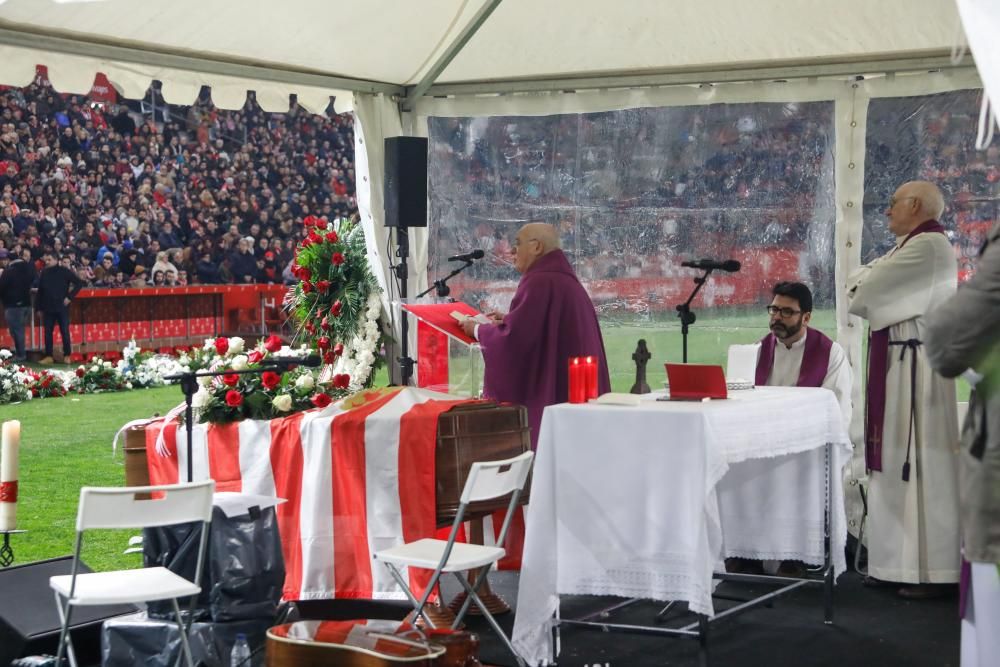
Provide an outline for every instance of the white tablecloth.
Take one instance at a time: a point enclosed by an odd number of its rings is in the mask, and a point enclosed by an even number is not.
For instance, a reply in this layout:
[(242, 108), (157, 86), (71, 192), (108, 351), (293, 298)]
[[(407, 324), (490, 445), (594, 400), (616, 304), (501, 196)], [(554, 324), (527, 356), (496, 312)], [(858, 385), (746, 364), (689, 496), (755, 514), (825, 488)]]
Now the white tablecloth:
[[(850, 458), (851, 448), (834, 394), (826, 389), (762, 387), (730, 394), (730, 400), (705, 402), (662, 402), (647, 394), (639, 407), (559, 404), (545, 409), (535, 461), (513, 641), (521, 656), (534, 665), (552, 658), (551, 627), (561, 594), (605, 595), (688, 601), (690, 610), (712, 616), (712, 573), (728, 554), (823, 563), (823, 528), (827, 486), (824, 446), (833, 442), (834, 480)], [(833, 484), (832, 553), (836, 575), (844, 571), (846, 528), (841, 484)]]

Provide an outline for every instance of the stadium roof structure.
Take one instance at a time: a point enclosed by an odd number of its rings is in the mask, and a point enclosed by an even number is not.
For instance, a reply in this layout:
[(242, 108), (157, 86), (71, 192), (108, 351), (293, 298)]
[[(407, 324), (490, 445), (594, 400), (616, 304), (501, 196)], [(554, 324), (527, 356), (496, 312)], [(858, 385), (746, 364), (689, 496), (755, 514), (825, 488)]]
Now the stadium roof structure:
[(152, 78), (162, 80), (164, 100), (178, 105), (192, 102), (203, 84), (212, 86), (214, 103), (221, 108), (240, 108), (249, 89), (266, 111), (285, 111), (292, 92), (307, 109), (321, 112), (335, 95), (339, 112), (350, 109), (354, 92), (396, 95), (405, 110), (423, 95), (433, 96), (616, 88), (945, 68), (959, 21), (954, 0), (699, 0), (390, 0), (171, 0), (167, 2), (136, 2), (128, 0), (0, 0), (0, 84), (27, 85), (38, 63), (46, 64), (54, 87), (63, 92), (85, 93), (99, 70), (127, 97), (142, 97)]

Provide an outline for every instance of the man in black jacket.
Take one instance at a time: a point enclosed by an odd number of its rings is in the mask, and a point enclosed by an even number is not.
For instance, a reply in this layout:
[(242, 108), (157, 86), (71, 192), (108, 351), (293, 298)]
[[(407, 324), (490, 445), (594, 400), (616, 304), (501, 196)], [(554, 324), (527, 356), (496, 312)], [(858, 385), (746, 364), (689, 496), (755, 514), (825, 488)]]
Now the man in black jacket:
[(6, 249), (0, 249), (0, 301), (3, 305), (5, 319), (15, 344), (14, 361), (22, 361), (26, 360), (25, 339), (25, 325), (30, 318), (31, 298), (30, 291), (36, 277), (33, 265), (16, 256), (10, 256)]
[(59, 323), (64, 357), (68, 358), (71, 352), (71, 346), (69, 326), (69, 304), (83, 286), (83, 282), (72, 270), (59, 265), (53, 254), (47, 253), (42, 257), (47, 267), (40, 273), (37, 307), (43, 314), (45, 342), (45, 356), (40, 363), (45, 364), (52, 364), (54, 326)]

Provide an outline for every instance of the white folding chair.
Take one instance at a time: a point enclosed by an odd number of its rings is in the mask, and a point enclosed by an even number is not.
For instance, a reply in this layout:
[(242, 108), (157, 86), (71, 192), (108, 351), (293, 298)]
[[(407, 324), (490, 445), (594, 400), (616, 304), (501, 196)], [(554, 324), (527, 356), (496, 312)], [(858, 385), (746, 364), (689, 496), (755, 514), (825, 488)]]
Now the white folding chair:
[[(524, 665), (505, 634), (477, 594), (492, 565), (505, 556), (505, 550), (498, 546), (486, 546), (454, 542), (470, 503), (502, 497), (511, 494), (506, 516), (496, 544), (503, 544), (515, 509), (528, 476), (534, 453), (529, 451), (507, 460), (473, 463), (460, 499), (460, 504), (447, 541), (427, 538), (377, 552), (374, 558), (383, 562), (414, 606), (416, 617), (421, 616), (430, 628), (436, 627), (423, 610), (442, 573), (452, 572), (467, 592), (467, 596), (451, 627), (457, 629), (468, 610), (470, 602), (475, 602), (493, 629), (515, 657), (519, 665)], [(399, 570), (403, 566), (435, 570), (422, 596), (418, 601)], [(481, 569), (475, 583), (471, 585), (463, 573), (476, 569)]]
[[(202, 567), (213, 503), (214, 481), (208, 480), (188, 484), (136, 487), (85, 487), (81, 489), (76, 526), (77, 536), (71, 574), (50, 577), (50, 586), (53, 590), (62, 625), (56, 663), (61, 665), (65, 649), (72, 667), (78, 667), (68, 630), (73, 607), (144, 602), (171, 599), (180, 632), (184, 656), (188, 665), (194, 667), (187, 636), (187, 628), (181, 615), (178, 599), (199, 594)], [(78, 573), (84, 530), (156, 527), (189, 522), (201, 522), (199, 547), (195, 578), (193, 582), (162, 567), (86, 573)], [(138, 495), (161, 492), (163, 497), (137, 500)]]

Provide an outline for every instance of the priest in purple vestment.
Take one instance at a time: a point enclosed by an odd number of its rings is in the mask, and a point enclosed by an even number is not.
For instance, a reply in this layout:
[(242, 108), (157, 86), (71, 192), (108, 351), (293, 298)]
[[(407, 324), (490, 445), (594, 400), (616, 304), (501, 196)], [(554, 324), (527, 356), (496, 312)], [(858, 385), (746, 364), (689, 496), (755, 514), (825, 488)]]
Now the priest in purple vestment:
[[(851, 397), (852, 375), (844, 348), (810, 325), (813, 308), (812, 293), (808, 286), (800, 282), (778, 282), (772, 289), (773, 299), (768, 308), (770, 333), (761, 340), (754, 383), (758, 386), (778, 386), (823, 387), (831, 390), (837, 398), (845, 428), (849, 428), (852, 408)], [(770, 486), (765, 497), (756, 491), (746, 499), (745, 507), (748, 512), (758, 512), (763, 507), (777, 508), (794, 505), (797, 501), (798, 489)], [(730, 557), (725, 560), (726, 571), (751, 574), (765, 573), (764, 561), (746, 558)], [(777, 568), (777, 574), (799, 577), (805, 574), (805, 563), (797, 560), (782, 560)], [(771, 461), (747, 464), (759, 466), (759, 478), (763, 478), (770, 473)], [(789, 460), (781, 464), (786, 467), (800, 465), (799, 461)], [(810, 415), (799, 415), (800, 419), (809, 419)]]
[(513, 247), (515, 268), (522, 276), (507, 314), (490, 313), (493, 324), (477, 324), (470, 319), (462, 323), (466, 333), (480, 341), (485, 363), (484, 395), (495, 400), (522, 404), (527, 407), (531, 431), (532, 449), (536, 446), (542, 414), (545, 406), (568, 401), (568, 361), (570, 357), (593, 356), (597, 358), (599, 395), (610, 391), (610, 382), (605, 350), (596, 312), (590, 299), (560, 247), (558, 233), (552, 225), (541, 223), (528, 223), (519, 230)]
[(842, 347), (817, 329), (809, 326), (813, 308), (812, 294), (808, 286), (800, 282), (779, 282), (774, 286), (772, 303), (768, 308), (770, 333), (762, 339), (756, 370), (755, 385), (823, 387), (833, 391), (840, 405), (845, 428), (849, 430), (852, 410), (851, 395), (852, 374), (846, 354)]

